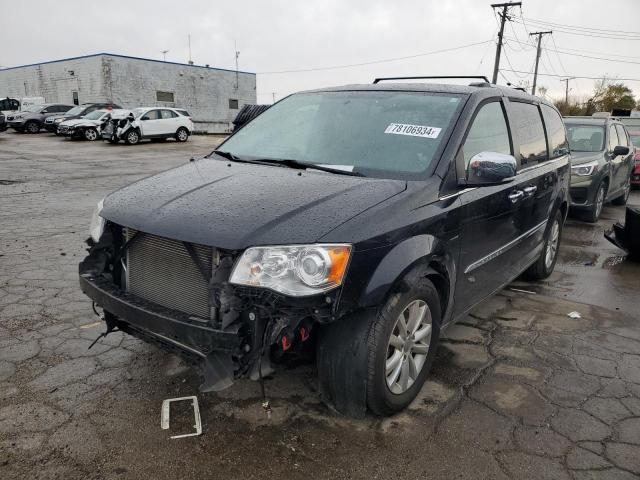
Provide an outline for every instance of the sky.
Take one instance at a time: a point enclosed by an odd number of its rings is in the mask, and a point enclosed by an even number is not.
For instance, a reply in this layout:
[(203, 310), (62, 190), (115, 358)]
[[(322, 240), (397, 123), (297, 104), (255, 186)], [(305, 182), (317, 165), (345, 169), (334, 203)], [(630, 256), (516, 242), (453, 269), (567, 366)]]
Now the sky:
[[(370, 83), (375, 77), (421, 75), (485, 75), (491, 78), (499, 20), (487, 0), (341, 0), (237, 0), (229, 2), (198, 0), (115, 0), (99, 3), (82, 0), (22, 1), (0, 0), (0, 18), (14, 20), (4, 21), (0, 33), (0, 66), (9, 67), (101, 52), (162, 59), (164, 49), (168, 61), (185, 62), (189, 59), (188, 36), (191, 35), (191, 57), (196, 64), (235, 69), (235, 50), (239, 51), (239, 70), (257, 73), (258, 103), (269, 103), (295, 91), (351, 83)], [(523, 0), (522, 8), (511, 7), (512, 21), (506, 25), (499, 83), (531, 85), (535, 51), (529, 32), (555, 30), (552, 35), (543, 36), (538, 85), (545, 87), (550, 98), (564, 96), (564, 84), (558, 76), (601, 77), (639, 79), (625, 82), (640, 100), (640, 0)], [(593, 89), (595, 79), (578, 78), (569, 82), (571, 96), (584, 100)]]

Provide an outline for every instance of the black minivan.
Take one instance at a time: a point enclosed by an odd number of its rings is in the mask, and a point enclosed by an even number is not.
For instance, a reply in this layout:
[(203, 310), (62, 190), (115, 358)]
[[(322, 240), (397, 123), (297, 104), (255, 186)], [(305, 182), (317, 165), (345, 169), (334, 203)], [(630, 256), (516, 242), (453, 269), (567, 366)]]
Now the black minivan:
[(547, 277), (554, 268), (568, 204), (570, 159), (563, 119), (550, 103), (515, 89), (479, 82), (468, 86), (380, 82), (296, 93), (280, 101), (237, 131), (209, 155), (114, 191), (100, 202), (92, 220), (89, 255), (79, 265), (80, 287), (103, 310), (108, 332), (119, 329), (191, 359), (203, 367), (203, 391), (221, 391), (242, 375), (261, 380), (282, 357), (314, 345), (321, 396), (338, 411), (352, 416), (393, 414), (409, 404), (425, 382), (441, 333), (480, 302), (522, 274), (535, 280)]

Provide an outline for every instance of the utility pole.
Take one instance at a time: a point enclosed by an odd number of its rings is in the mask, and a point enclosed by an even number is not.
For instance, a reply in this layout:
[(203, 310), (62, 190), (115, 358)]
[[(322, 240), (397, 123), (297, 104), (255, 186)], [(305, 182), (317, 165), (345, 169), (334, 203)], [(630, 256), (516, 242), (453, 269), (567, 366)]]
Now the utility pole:
[(238, 90), (239, 86), (238, 64), (238, 61), (240, 53), (237, 49), (237, 42), (234, 42), (235, 48), (235, 63), (236, 77), (236, 81), (235, 90)]
[(492, 81), (493, 85), (497, 83), (501, 51), (503, 42), (503, 38), (504, 28), (506, 21), (510, 19), (508, 15), (508, 8), (515, 6), (521, 6), (521, 2), (494, 4), (490, 5), (494, 9), (498, 8), (502, 8), (502, 12), (497, 12), (501, 19), (501, 23), (500, 30), (498, 34), (498, 41), (496, 49), (496, 53)]
[(560, 79), (561, 82), (565, 82), (565, 105), (568, 105), (569, 86), (568, 82), (571, 80), (575, 79), (575, 77), (569, 77), (565, 79)]
[(193, 65), (191, 47), (191, 38), (189, 33), (188, 36), (188, 40), (189, 58), (188, 63), (189, 65)]
[(276, 101), (275, 97), (276, 93), (277, 92), (272, 92), (272, 103), (275, 103)]
[(166, 54), (170, 51), (168, 50), (162, 50), (161, 52), (163, 55), (163, 61), (167, 62), (166, 61)]
[(538, 36), (537, 47), (535, 66), (534, 76), (532, 90), (532, 95), (535, 95), (536, 89), (539, 61), (541, 54), (541, 40), (543, 35), (548, 34), (552, 34), (552, 31), (544, 31), (542, 32), (533, 32), (528, 35), (533, 36)]

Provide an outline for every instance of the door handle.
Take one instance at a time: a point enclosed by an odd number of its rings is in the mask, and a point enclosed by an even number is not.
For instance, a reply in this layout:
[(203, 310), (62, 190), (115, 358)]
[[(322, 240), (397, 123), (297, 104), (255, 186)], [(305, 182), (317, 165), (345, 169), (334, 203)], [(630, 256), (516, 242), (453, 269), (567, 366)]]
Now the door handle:
[(519, 190), (518, 190), (511, 192), (508, 196), (512, 203), (516, 203), (521, 199), (524, 197), (524, 192)]
[(523, 189), (524, 193), (528, 196), (531, 196), (535, 194), (537, 190), (537, 186), (532, 186), (534, 185), (526, 187)]

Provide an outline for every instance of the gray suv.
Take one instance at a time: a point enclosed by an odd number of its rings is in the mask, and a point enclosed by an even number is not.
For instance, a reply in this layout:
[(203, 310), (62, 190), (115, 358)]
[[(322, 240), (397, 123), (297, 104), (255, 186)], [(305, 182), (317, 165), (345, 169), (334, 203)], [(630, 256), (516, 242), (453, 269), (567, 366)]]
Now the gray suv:
[(594, 223), (598, 220), (604, 204), (610, 201), (618, 205), (626, 204), (630, 190), (630, 177), (633, 166), (633, 148), (624, 125), (615, 118), (573, 117), (564, 117), (572, 158), (571, 189), (571, 207), (583, 216), (585, 220)]
[(64, 114), (74, 106), (72, 105), (50, 103), (50, 104), (28, 106), (25, 110), (13, 113), (7, 116), (7, 122), (8, 126), (19, 132), (38, 133), (44, 124), (45, 119), (51, 116), (56, 116)]

